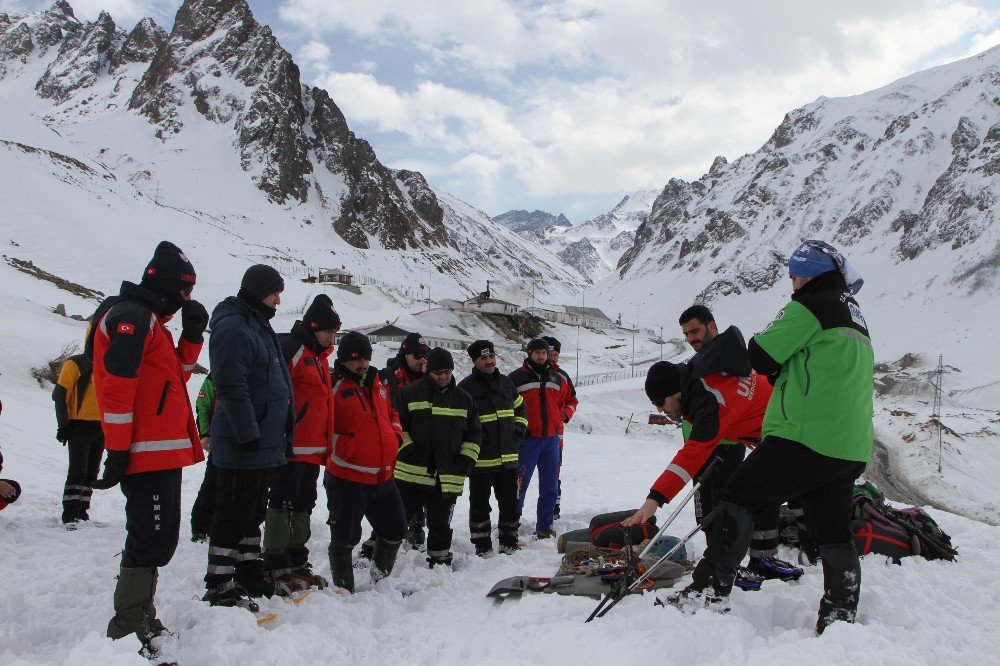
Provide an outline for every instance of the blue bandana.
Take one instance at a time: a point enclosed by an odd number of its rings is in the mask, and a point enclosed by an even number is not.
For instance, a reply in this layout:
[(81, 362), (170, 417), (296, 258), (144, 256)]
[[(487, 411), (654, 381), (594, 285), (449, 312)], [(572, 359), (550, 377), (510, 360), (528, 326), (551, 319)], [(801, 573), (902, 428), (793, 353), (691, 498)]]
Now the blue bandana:
[(837, 249), (827, 243), (817, 240), (806, 240), (793, 253), (789, 259), (789, 276), (794, 277), (814, 277), (833, 270), (838, 270), (843, 276), (851, 295), (858, 293), (863, 284), (863, 280), (857, 271)]

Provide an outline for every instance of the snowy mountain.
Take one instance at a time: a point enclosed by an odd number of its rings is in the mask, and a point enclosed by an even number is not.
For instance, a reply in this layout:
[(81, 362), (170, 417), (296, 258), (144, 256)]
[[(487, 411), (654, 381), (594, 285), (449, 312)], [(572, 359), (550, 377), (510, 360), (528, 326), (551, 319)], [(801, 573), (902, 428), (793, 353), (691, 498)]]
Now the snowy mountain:
[(465, 207), (461, 215), (449, 217), (440, 195), (419, 173), (389, 169), (380, 163), (370, 145), (352, 133), (338, 107), (324, 90), (301, 85), (297, 66), (266, 26), (258, 24), (244, 0), (190, 0), (181, 5), (169, 36), (148, 18), (126, 33), (105, 12), (94, 22), (79, 22), (67, 2), (61, 0), (47, 11), (26, 15), (0, 14), (0, 89), (5, 139), (61, 154), (133, 186), (135, 195), (149, 195), (176, 208), (225, 216), (269, 218), (289, 229), (303, 224), (331, 228), (326, 246), (423, 253), (430, 259), (443, 262), (457, 295), (468, 295), (487, 272), (499, 279), (541, 281), (546, 292), (562, 282), (580, 279), (550, 254), (544, 262), (530, 261), (530, 244), (491, 223), (484, 213)]
[(568, 228), (572, 226), (569, 220), (561, 213), (557, 216), (543, 211), (537, 210), (530, 212), (526, 210), (512, 210), (494, 217), (493, 220), (519, 234), (527, 234), (533, 237), (542, 237), (552, 230), (559, 228)]
[(544, 212), (511, 211), (493, 219), (530, 239), (540, 242), (589, 280), (602, 278), (613, 270), (622, 254), (633, 246), (635, 241), (635, 232), (649, 213), (659, 191), (651, 190), (638, 190), (627, 195), (610, 211), (578, 225), (570, 225), (563, 215), (556, 217)]

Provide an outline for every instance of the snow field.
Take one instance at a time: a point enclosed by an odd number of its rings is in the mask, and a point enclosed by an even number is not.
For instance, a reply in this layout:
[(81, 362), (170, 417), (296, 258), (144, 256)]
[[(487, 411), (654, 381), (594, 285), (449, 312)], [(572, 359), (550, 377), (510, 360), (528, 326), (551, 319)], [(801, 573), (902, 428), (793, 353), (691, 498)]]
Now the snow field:
[[(1000, 529), (936, 510), (932, 513), (960, 548), (957, 564), (910, 559), (895, 567), (871, 555), (863, 560), (863, 591), (858, 625), (834, 625), (819, 639), (812, 634), (822, 583), (822, 569), (812, 566), (795, 585), (771, 581), (758, 593), (734, 592), (729, 616), (705, 612), (690, 616), (652, 606), (652, 596), (627, 598), (604, 618), (583, 624), (596, 600), (536, 594), (498, 605), (483, 596), (497, 580), (514, 575), (552, 575), (560, 564), (554, 541), (531, 541), (537, 483), (527, 497), (523, 530), (528, 547), (512, 557), (477, 558), (468, 540), (468, 495), (460, 498), (453, 519), (455, 571), (426, 570), (422, 553), (403, 552), (392, 576), (372, 588), (363, 571), (356, 571), (359, 591), (353, 597), (318, 591), (298, 607), (276, 599), (261, 604), (281, 614), (275, 628), (259, 628), (249, 614), (239, 609), (211, 608), (194, 598), (202, 594), (207, 546), (189, 542), (188, 515), (204, 469), (202, 465), (185, 469), (181, 539), (174, 560), (162, 571), (156, 600), (160, 618), (180, 636), (167, 646), (181, 664), (360, 663), (608, 663), (623, 660), (686, 664), (799, 664), (810, 661), (876, 664), (1000, 664), (993, 637), (1000, 615), (997, 557)], [(96, 492), (91, 515), (96, 523), (68, 533), (58, 522), (66, 452), (52, 437), (51, 401), (42, 389), (26, 387), (5, 396), (0, 432), (6, 460), (4, 476), (20, 480), (26, 491), (22, 500), (0, 514), (0, 664), (144, 664), (133, 637), (114, 642), (104, 638), (124, 534), (124, 500), (118, 489)], [(681, 441), (673, 430), (641, 423), (623, 434), (629, 412), (646, 415), (640, 379), (582, 388), (580, 413), (567, 434), (563, 483), (563, 518), (555, 524), (560, 532), (585, 526), (593, 514), (638, 505)], [(312, 560), (318, 571), (328, 576), (326, 511), (322, 493), (313, 517)], [(685, 508), (670, 533), (682, 533), (693, 527), (693, 509)], [(705, 543), (699, 534), (688, 551), (699, 555)], [(660, 510), (661, 521), (673, 507)]]

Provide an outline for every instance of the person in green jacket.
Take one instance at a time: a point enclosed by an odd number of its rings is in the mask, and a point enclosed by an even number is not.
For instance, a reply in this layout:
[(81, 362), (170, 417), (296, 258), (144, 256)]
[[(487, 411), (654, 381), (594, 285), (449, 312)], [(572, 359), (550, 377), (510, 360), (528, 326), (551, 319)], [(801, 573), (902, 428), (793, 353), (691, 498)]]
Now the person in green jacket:
[(207, 542), (215, 506), (216, 484), (216, 469), (212, 462), (211, 452), (210, 429), (211, 420), (215, 409), (215, 387), (211, 374), (208, 373), (199, 391), (196, 401), (196, 423), (202, 447), (208, 453), (204, 477), (191, 511), (191, 522), (192, 542)]
[(762, 333), (755, 334), (748, 345), (752, 367), (775, 385), (762, 424), (762, 442), (733, 473), (723, 490), (721, 504), (704, 520), (707, 542), (706, 553), (694, 571), (691, 585), (668, 600), (684, 609), (691, 600), (712, 604), (723, 603), (731, 590), (738, 565), (747, 552), (752, 536), (754, 511), (800, 496), (811, 534), (823, 560), (824, 586), (816, 629), (819, 634), (834, 621), (854, 622), (860, 595), (860, 566), (849, 525), (854, 482), (870, 458), (873, 440), (873, 351), (868, 329), (854, 295), (864, 282), (839, 251), (820, 240), (803, 242), (788, 260), (793, 292), (792, 299)]

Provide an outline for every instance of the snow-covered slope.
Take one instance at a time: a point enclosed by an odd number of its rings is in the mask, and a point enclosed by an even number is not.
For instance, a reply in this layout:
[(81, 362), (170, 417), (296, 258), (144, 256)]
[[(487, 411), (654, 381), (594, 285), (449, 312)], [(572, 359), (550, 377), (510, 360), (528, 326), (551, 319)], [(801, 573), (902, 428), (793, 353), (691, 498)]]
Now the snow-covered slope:
[[(48, 11), (24, 15), (0, 14), (0, 137), (25, 146), (5, 157), (11, 175), (18, 170), (18, 155), (34, 149), (50, 150), (102, 175), (79, 190), (94, 193), (90, 202), (79, 201), (76, 212), (105, 208), (104, 191), (113, 191), (124, 200), (146, 198), (157, 206), (184, 211), (173, 219), (195, 219), (226, 227), (251, 244), (257, 241), (241, 233), (241, 220), (270, 227), (294, 261), (344, 251), (347, 256), (305, 266), (344, 265), (356, 274), (368, 271), (367, 258), (387, 251), (394, 258), (380, 279), (419, 289), (418, 270), (398, 270), (417, 260), (431, 265), (443, 283), (436, 296), (466, 297), (483, 287), (487, 275), (498, 281), (536, 280), (543, 295), (575, 290), (581, 278), (552, 254), (538, 249), (478, 211), (430, 187), (419, 173), (389, 169), (380, 164), (370, 146), (351, 132), (337, 106), (324, 91), (300, 85), (297, 68), (266, 27), (256, 22), (245, 2), (189, 0), (182, 5), (170, 35), (146, 19), (128, 33), (118, 28), (107, 13), (87, 24), (76, 20), (68, 3), (61, 0)], [(30, 190), (11, 189), (6, 201), (31, 209)], [(115, 228), (87, 227), (100, 247), (100, 233), (111, 232), (122, 243), (120, 224)], [(35, 182), (40, 192), (61, 176), (56, 173)], [(140, 204), (120, 219), (145, 215)], [(323, 233), (299, 235), (303, 227), (319, 228)], [(162, 236), (171, 233), (170, 222), (158, 226)], [(374, 251), (364, 255), (351, 251), (355, 248)]]
[[(467, 497), (461, 497), (454, 516), (455, 571), (427, 570), (422, 553), (403, 552), (392, 576), (373, 587), (359, 571), (357, 593), (351, 597), (318, 591), (298, 607), (273, 599), (262, 604), (280, 614), (277, 628), (265, 631), (240, 609), (211, 608), (194, 598), (202, 593), (207, 546), (190, 542), (186, 519), (177, 553), (161, 574), (157, 597), (158, 616), (179, 636), (167, 646), (184, 666), (294, 663), (395, 664), (544, 664), (641, 662), (645, 663), (798, 665), (803, 663), (928, 664), (995, 664), (994, 633), (1000, 618), (1000, 573), (995, 552), (1000, 529), (941, 511), (932, 512), (957, 545), (962, 556), (956, 564), (908, 558), (898, 567), (872, 555), (862, 560), (862, 594), (857, 625), (835, 625), (817, 639), (812, 630), (822, 586), (822, 568), (810, 566), (797, 584), (768, 581), (759, 593), (734, 592), (732, 611), (725, 616), (706, 611), (692, 616), (654, 606), (651, 595), (626, 599), (604, 618), (584, 624), (596, 600), (540, 594), (496, 604), (484, 595), (496, 581), (512, 575), (553, 575), (561, 561), (551, 541), (530, 541), (524, 551), (510, 557), (476, 558), (469, 539)], [(37, 388), (37, 401), (11, 405), (6, 398), (0, 428), (6, 461), (4, 475), (18, 478), (25, 487), (24, 499), (0, 514), (0, 661), (6, 664), (146, 664), (133, 637), (114, 642), (104, 638), (123, 538), (124, 499), (117, 489), (96, 492), (91, 516), (102, 524), (67, 533), (57, 521), (66, 453), (51, 437), (51, 401)], [(641, 424), (623, 433), (642, 380), (581, 389), (581, 408), (568, 430), (563, 476), (563, 518), (557, 523), (559, 530), (583, 528), (595, 513), (635, 506), (681, 442), (676, 431)], [(313, 513), (311, 549), (318, 572), (329, 575), (325, 552), (329, 537), (323, 505)], [(195, 496), (203, 467), (186, 468), (182, 498), (185, 517)], [(686, 508), (670, 531), (680, 535), (693, 527), (693, 509)], [(688, 552), (699, 555), (705, 543), (699, 534)], [(535, 494), (530, 490), (526, 506), (533, 506)], [(525, 532), (533, 528), (528, 509)]]

